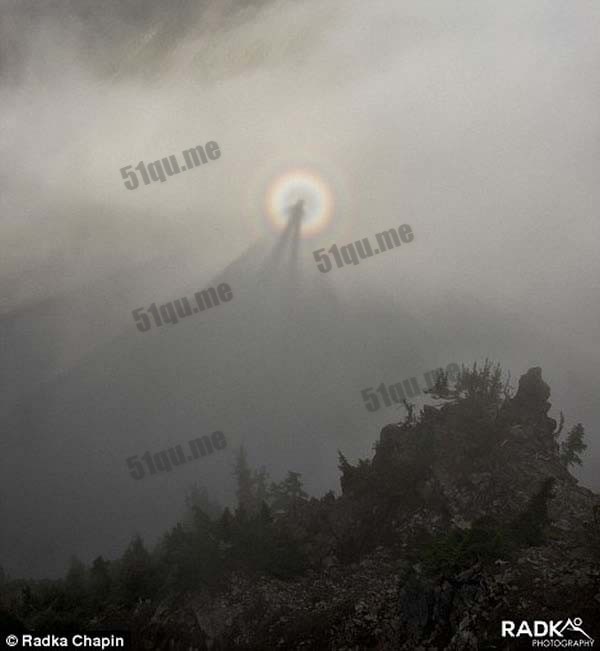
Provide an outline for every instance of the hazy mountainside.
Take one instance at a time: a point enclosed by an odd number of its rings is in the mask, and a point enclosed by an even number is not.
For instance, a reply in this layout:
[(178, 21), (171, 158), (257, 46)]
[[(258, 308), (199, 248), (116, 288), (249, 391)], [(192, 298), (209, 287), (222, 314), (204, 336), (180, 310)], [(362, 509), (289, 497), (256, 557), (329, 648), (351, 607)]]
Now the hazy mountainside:
[[(193, 266), (169, 261), (155, 264), (167, 278), (170, 267), (187, 280), (183, 284), (171, 279), (153, 291), (146, 266), (102, 287), (83, 288), (79, 294), (62, 298), (58, 306), (32, 309), (12, 329), (19, 334), (8, 362), (17, 386), (33, 385), (17, 398), (6, 417), (2, 445), (7, 491), (12, 485), (18, 494), (5, 493), (2, 508), (7, 527), (0, 552), (15, 574), (61, 573), (69, 549), (80, 554), (119, 553), (135, 530), (155, 537), (179, 516), (173, 504), (180, 504), (188, 482), (199, 478), (222, 503), (231, 503), (231, 450), (245, 442), (252, 455), (278, 476), (289, 468), (300, 471), (313, 492), (322, 492), (333, 485), (336, 448), (343, 448), (351, 459), (366, 452), (372, 443), (365, 432), (404, 413), (398, 406), (373, 414), (366, 411), (359, 392), (366, 387), (419, 375), (435, 366), (476, 358), (485, 342), (471, 335), (479, 330), (508, 347), (515, 333), (502, 320), (463, 300), (452, 299), (424, 316), (406, 300), (400, 317), (396, 306), (360, 295), (360, 302), (339, 293), (336, 283), (352, 276), (354, 269), (342, 269), (338, 278), (320, 274), (313, 264), (307, 242), (300, 242), (296, 256), (260, 241), (216, 277), (197, 278)], [(118, 321), (118, 335), (98, 340), (79, 361), (61, 370), (59, 348), (52, 355), (60, 372), (52, 376), (36, 354), (21, 356), (19, 350), (28, 350), (29, 333), (48, 328), (47, 338), (61, 340), (52, 329), (75, 313), (81, 319), (87, 308), (93, 336)], [(130, 478), (124, 459), (162, 450), (216, 430), (224, 431), (229, 447), (219, 455), (137, 483)], [(131, 309), (173, 300), (222, 281), (232, 285), (234, 299), (208, 311), (144, 333), (136, 331)], [(50, 379), (36, 386), (35, 380), (44, 368)], [(37, 541), (42, 533), (48, 538), (42, 555)], [(448, 358), (449, 351), (464, 351), (465, 357)], [(48, 518), (31, 518), (42, 506)], [(110, 319), (101, 317), (106, 303)]]
[[(219, 519), (209, 519), (198, 502), (189, 521), (172, 529), (153, 553), (147, 553), (140, 539), (134, 540), (123, 558), (110, 564), (98, 558), (90, 570), (73, 564), (63, 588), (18, 588), (18, 582), (7, 583), (2, 605), (27, 626), (41, 630), (52, 625), (131, 629), (140, 648), (153, 649), (349, 649), (453, 649), (522, 648), (519, 643), (500, 639), (500, 620), (581, 618), (587, 635), (600, 637), (600, 496), (578, 485), (568, 469), (583, 448), (574, 427), (565, 438), (561, 425), (548, 416), (550, 391), (537, 367), (524, 374), (513, 397), (488, 363), (482, 368), (464, 369), (454, 383), (441, 376), (433, 392), (440, 406), (424, 408), (418, 416), (411, 410), (403, 422), (383, 427), (373, 457), (352, 465), (340, 454), (342, 495), (308, 499), (295, 472), (268, 488), (264, 471), (251, 471), (242, 455), (236, 462), (238, 508), (233, 514), (227, 509)], [(80, 591), (77, 605), (69, 606), (72, 590)]]

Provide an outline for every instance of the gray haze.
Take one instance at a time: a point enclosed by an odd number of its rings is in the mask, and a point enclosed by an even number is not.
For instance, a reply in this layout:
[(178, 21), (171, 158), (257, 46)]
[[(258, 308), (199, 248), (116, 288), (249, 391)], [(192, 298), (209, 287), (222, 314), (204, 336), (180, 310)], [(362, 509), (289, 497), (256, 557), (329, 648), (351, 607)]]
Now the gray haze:
[[(236, 447), (244, 443), (254, 464), (266, 466), (277, 480), (289, 469), (301, 471), (310, 494), (338, 488), (336, 449), (353, 459), (368, 455), (382, 425), (404, 415), (395, 407), (367, 413), (360, 397), (361, 389), (395, 382), (445, 364), (493, 357), (516, 376), (538, 364), (552, 389), (553, 415), (563, 408), (569, 425), (584, 422), (589, 444), (580, 481), (599, 490), (600, 445), (597, 389), (600, 258), (598, 254), (600, 6), (594, 2), (370, 1), (319, 2), (143, 1), (128, 2), (0, 0), (0, 348), (1, 352), (0, 563), (16, 577), (60, 574), (73, 552), (85, 560), (119, 554), (136, 530), (151, 542), (178, 518), (189, 483), (200, 480), (223, 505), (233, 501), (231, 469)], [(336, 207), (329, 229), (300, 243), (296, 270), (287, 253), (276, 265), (267, 262), (278, 237), (264, 216), (264, 189), (274, 174), (301, 165), (315, 170), (331, 183)], [(186, 296), (219, 280), (231, 283), (235, 299), (215, 310), (144, 334), (135, 329), (130, 310)], [(131, 455), (158, 451), (218, 428), (227, 433), (228, 449), (165, 474), (133, 481), (123, 461)], [(414, 243), (360, 264), (319, 274), (311, 251), (356, 240), (404, 223), (414, 227)], [(223, 155), (215, 162), (133, 191), (125, 190), (118, 169), (165, 156), (211, 140), (218, 141)]]

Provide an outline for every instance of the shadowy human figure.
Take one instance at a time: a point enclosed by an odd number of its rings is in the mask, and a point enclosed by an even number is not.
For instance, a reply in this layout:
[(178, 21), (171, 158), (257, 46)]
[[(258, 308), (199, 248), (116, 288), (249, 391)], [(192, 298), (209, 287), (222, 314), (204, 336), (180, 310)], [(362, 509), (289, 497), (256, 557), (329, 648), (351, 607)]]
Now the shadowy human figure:
[(290, 221), (299, 225), (300, 222), (304, 216), (304, 199), (298, 199), (295, 204), (288, 208), (287, 212), (290, 214)]
[(301, 235), (301, 223), (305, 213), (304, 203), (304, 199), (298, 199), (288, 210), (290, 217), (290, 224), (292, 232), (291, 243), (291, 251), (289, 259), (290, 279), (292, 285), (291, 290), (297, 291), (299, 256), (299, 250)]
[(297, 256), (297, 241), (299, 237), (301, 229), (301, 222), (304, 216), (305, 211), (304, 204), (304, 199), (299, 199), (291, 206), (285, 210), (290, 216), (289, 220), (281, 234), (269, 258), (264, 265), (261, 271), (261, 277), (271, 277), (279, 264), (284, 249), (291, 238), (293, 240), (290, 258), (293, 267)]

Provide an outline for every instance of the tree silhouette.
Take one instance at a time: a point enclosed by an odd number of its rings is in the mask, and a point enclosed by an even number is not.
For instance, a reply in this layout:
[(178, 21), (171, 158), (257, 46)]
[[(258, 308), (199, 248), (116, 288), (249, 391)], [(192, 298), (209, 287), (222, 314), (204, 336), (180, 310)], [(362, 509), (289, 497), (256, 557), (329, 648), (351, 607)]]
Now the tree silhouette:
[(303, 489), (303, 484), (300, 478), (301, 474), (289, 470), (287, 478), (283, 481), (278, 483), (272, 482), (270, 492), (272, 504), (274, 510), (282, 509), (288, 512), (295, 511), (299, 502), (308, 498), (307, 494)]
[(259, 511), (263, 505), (267, 505), (269, 497), (268, 482), (269, 476), (264, 466), (262, 466), (259, 471), (254, 471), (253, 480), (255, 491), (255, 501)]
[(72, 556), (69, 563), (69, 568), (65, 580), (65, 586), (68, 596), (74, 603), (79, 604), (83, 601), (86, 595), (87, 572), (85, 566), (78, 557)]
[(567, 435), (566, 440), (561, 443), (560, 447), (562, 463), (567, 467), (571, 465), (581, 465), (582, 462), (580, 454), (584, 452), (587, 447), (583, 440), (585, 435), (584, 427), (580, 422), (571, 429)]
[(92, 599), (96, 605), (102, 605), (108, 598), (110, 593), (112, 582), (109, 569), (110, 564), (102, 556), (98, 556), (93, 562), (90, 571), (90, 587)]
[(222, 507), (214, 500), (210, 496), (206, 487), (202, 485), (198, 482), (194, 482), (187, 492), (185, 497), (186, 513), (184, 517), (185, 523), (189, 524), (193, 521), (194, 511), (198, 508), (208, 515), (212, 519), (217, 519), (220, 515), (222, 511)]
[(154, 583), (154, 570), (150, 555), (144, 544), (142, 539), (138, 534), (134, 538), (124, 553), (121, 561), (119, 575), (119, 596), (127, 603), (132, 603), (141, 598), (147, 598), (151, 596)]
[(241, 445), (236, 459), (234, 469), (234, 474), (237, 484), (236, 489), (236, 493), (238, 504), (238, 510), (243, 511), (247, 515), (253, 514), (257, 509), (255, 490), (255, 480), (248, 462), (245, 448)]

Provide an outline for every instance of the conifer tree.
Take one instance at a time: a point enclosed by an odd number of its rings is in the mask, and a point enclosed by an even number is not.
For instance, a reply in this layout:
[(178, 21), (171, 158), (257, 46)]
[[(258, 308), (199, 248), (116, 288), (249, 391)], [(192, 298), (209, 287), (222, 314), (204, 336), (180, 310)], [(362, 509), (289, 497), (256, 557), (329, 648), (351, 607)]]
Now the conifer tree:
[(269, 476), (264, 466), (262, 466), (259, 471), (255, 471), (254, 474), (253, 480), (255, 488), (255, 498), (258, 509), (261, 509), (263, 504), (268, 504), (269, 493), (268, 488), (268, 480)]
[(286, 496), (288, 497), (290, 501), (295, 502), (299, 500), (303, 500), (308, 498), (308, 494), (303, 489), (303, 483), (301, 480), (301, 474), (296, 472), (289, 471), (287, 477), (284, 481), (284, 488)]
[(120, 596), (130, 604), (141, 598), (147, 598), (151, 596), (153, 586), (154, 570), (150, 556), (140, 536), (136, 535), (124, 553), (121, 562), (119, 577)]
[(74, 556), (70, 557), (69, 568), (65, 580), (65, 586), (69, 598), (76, 602), (80, 601), (84, 598), (86, 591), (86, 570), (85, 566), (78, 557)]
[(303, 484), (300, 478), (302, 474), (295, 472), (289, 471), (286, 479), (279, 483), (271, 483), (271, 497), (273, 501), (273, 508), (285, 510), (289, 512), (294, 510), (300, 501), (307, 499), (308, 495), (303, 489)]
[(102, 556), (98, 556), (93, 562), (90, 571), (90, 587), (93, 599), (96, 604), (101, 604), (107, 600), (111, 589), (111, 579), (109, 569), (109, 563)]
[(234, 468), (234, 474), (237, 482), (236, 493), (239, 509), (244, 511), (248, 515), (253, 514), (256, 510), (255, 481), (247, 459), (247, 455), (244, 447), (242, 446), (238, 453)]
[(567, 435), (566, 440), (561, 443), (560, 447), (561, 453), (560, 455), (562, 463), (567, 467), (571, 465), (582, 465), (582, 460), (580, 454), (583, 453), (587, 446), (584, 442), (585, 431), (582, 424), (578, 423), (571, 429)]
[(208, 516), (211, 520), (215, 520), (219, 518), (223, 508), (214, 500), (210, 496), (206, 487), (202, 485), (198, 482), (194, 482), (187, 492), (185, 498), (186, 512), (184, 518), (184, 524), (188, 526), (192, 525), (195, 517), (195, 512), (199, 509)]
[(218, 531), (220, 536), (224, 541), (229, 542), (231, 539), (233, 532), (233, 517), (229, 508), (227, 506), (224, 510), (219, 522)]

